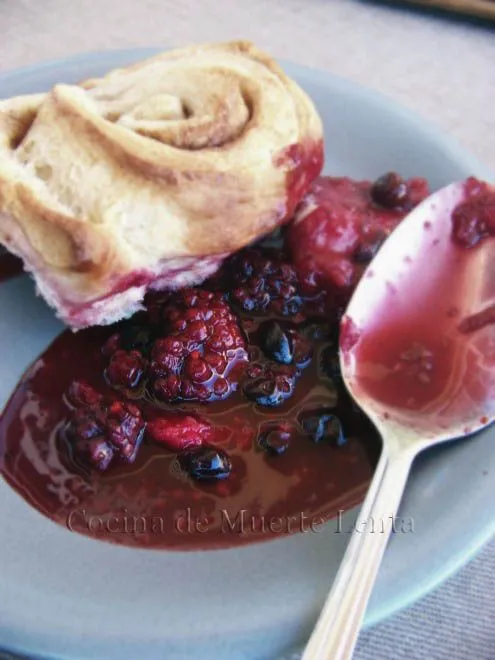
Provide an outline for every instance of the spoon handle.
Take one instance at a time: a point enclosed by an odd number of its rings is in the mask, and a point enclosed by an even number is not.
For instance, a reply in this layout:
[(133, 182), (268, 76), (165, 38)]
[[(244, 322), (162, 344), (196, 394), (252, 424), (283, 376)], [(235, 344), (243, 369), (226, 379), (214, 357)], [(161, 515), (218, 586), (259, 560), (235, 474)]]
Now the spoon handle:
[(397, 526), (396, 516), (413, 458), (409, 451), (399, 450), (391, 453), (384, 447), (366, 498), (362, 506), (353, 532), (345, 554), (329, 595), (301, 660), (349, 660), (352, 656), (366, 608), (391, 531)]

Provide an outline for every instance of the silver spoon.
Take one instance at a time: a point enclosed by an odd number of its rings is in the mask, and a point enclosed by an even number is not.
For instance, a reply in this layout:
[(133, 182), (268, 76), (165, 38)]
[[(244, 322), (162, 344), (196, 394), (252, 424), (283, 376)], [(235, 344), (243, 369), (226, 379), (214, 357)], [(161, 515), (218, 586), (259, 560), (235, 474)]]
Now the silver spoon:
[[(453, 241), (453, 215), (466, 200), (476, 183), (470, 180), (448, 186), (433, 195), (411, 212), (386, 242), (356, 289), (342, 323), (340, 361), (346, 387), (380, 432), (383, 442), (381, 457), (336, 578), (303, 656), (303, 660), (342, 660), (351, 658), (365, 611), (398, 509), (412, 463), (418, 453), (436, 444), (473, 433), (487, 426), (495, 418), (495, 238), (482, 239), (475, 247), (461, 247)], [(490, 194), (495, 202), (495, 186)]]

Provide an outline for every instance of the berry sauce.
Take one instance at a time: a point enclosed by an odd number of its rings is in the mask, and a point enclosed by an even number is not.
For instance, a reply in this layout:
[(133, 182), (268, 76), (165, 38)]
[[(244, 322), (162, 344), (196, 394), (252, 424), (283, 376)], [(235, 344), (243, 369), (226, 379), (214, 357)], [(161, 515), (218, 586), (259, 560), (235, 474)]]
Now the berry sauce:
[[(62, 333), (28, 370), (3, 411), (0, 423), (0, 467), (3, 476), (16, 491), (40, 512), (76, 533), (130, 546), (177, 549), (221, 548), (276, 538), (284, 534), (310, 530), (362, 500), (377, 461), (381, 442), (374, 428), (346, 392), (339, 369), (338, 344), (340, 310), (380, 244), (409, 210), (427, 193), (425, 180), (405, 180), (391, 172), (373, 184), (320, 178), (307, 199), (321, 195), (323, 212), (328, 214), (330, 197), (344, 211), (350, 194), (353, 210), (349, 228), (345, 211), (337, 232), (326, 220), (315, 235), (311, 215), (283, 234), (291, 253), (273, 239), (235, 255), (200, 288), (149, 296), (146, 311), (117, 326)], [(342, 247), (353, 274), (336, 296), (327, 277), (312, 278), (305, 259), (313, 241), (328, 230), (326, 249), (332, 259)], [(316, 172), (321, 163), (318, 149), (309, 155), (290, 150), (280, 164), (297, 173), (299, 160), (311, 157)], [(356, 340), (344, 325), (346, 341)], [(308, 182), (293, 180), (294, 190)]]
[[(29, 369), (3, 412), (0, 427), (1, 468), (4, 478), (33, 506), (50, 518), (76, 532), (126, 545), (160, 548), (191, 549), (225, 547), (273, 538), (300, 530), (314, 521), (326, 520), (361, 501), (379, 454), (379, 438), (370, 423), (348, 398), (339, 379), (335, 344), (324, 338), (312, 341), (314, 354), (311, 364), (303, 370), (292, 396), (276, 408), (261, 407), (237, 391), (227, 400), (210, 403), (186, 402), (171, 406), (137, 394), (132, 401), (150, 421), (163, 410), (198, 415), (214, 427), (208, 445), (226, 451), (232, 464), (229, 477), (211, 482), (192, 479), (181, 469), (181, 454), (153, 440), (152, 433), (145, 434), (133, 463), (115, 462), (106, 472), (87, 466), (76, 459), (63, 432), (68, 414), (66, 395), (75, 376), (111, 399), (116, 391), (102, 378), (107, 362), (100, 349), (112, 334), (111, 328), (95, 328), (76, 333), (64, 332)], [(338, 419), (345, 432), (346, 444), (316, 440), (303, 426), (305, 416), (318, 416), (323, 409)], [(304, 332), (310, 335), (328, 332), (324, 325), (308, 324)], [(256, 334), (258, 322), (249, 318), (251, 332)], [(252, 356), (261, 359), (261, 351), (250, 346)]]
[(23, 273), (23, 266), (21, 260), (8, 252), (0, 245), (0, 283)]
[(375, 181), (356, 181), (346, 177), (320, 177), (313, 184), (308, 194), (299, 206), (294, 222), (287, 229), (287, 241), (302, 282), (308, 295), (312, 290), (323, 288), (334, 298), (341, 298), (341, 305), (344, 307), (361, 276), (385, 240), (406, 215), (429, 195), (428, 182), (422, 178), (404, 179), (396, 173), (390, 172)]

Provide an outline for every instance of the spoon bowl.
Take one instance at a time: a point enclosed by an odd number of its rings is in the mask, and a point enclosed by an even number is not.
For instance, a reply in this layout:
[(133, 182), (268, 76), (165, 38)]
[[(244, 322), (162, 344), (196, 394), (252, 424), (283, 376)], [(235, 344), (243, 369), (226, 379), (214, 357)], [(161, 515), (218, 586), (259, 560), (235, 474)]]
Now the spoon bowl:
[(489, 236), (495, 233), (495, 188), (471, 179), (442, 188), (413, 210), (387, 240), (357, 286), (341, 324), (340, 361), (346, 387), (380, 432), (383, 443), (380, 459), (334, 584), (303, 656), (303, 660), (342, 660), (351, 658), (367, 603), (391, 532), (413, 460), (419, 452), (435, 444), (474, 433), (489, 425), (495, 419), (495, 239)]
[(476, 331), (466, 332), (463, 328), (467, 320), (495, 304), (495, 242), (487, 240), (472, 248), (457, 246), (452, 239), (454, 210), (466, 199), (466, 182), (459, 182), (442, 189), (412, 211), (384, 245), (356, 289), (342, 323), (341, 366), (346, 386), (354, 398), (385, 436), (387, 428), (405, 429), (410, 442), (414, 442), (418, 451), (438, 442), (469, 434), (487, 425), (495, 417), (495, 325), (488, 323)]

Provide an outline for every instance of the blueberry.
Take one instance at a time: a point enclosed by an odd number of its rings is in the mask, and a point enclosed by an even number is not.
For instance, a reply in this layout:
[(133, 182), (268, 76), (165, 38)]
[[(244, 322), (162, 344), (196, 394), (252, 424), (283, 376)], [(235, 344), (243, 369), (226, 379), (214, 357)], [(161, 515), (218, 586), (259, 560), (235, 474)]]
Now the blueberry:
[(312, 346), (310, 341), (299, 333), (292, 329), (284, 330), (278, 322), (274, 321), (266, 321), (260, 328), (261, 336), (260, 341), (262, 350), (268, 358), (281, 364), (288, 365), (293, 363), (301, 367), (307, 366), (311, 360), (312, 354)]
[(280, 405), (285, 398), (284, 393), (279, 390), (275, 381), (270, 378), (262, 377), (248, 382), (244, 387), (244, 392), (248, 398), (262, 406), (273, 407)]
[(324, 440), (329, 441), (338, 446), (342, 446), (346, 441), (339, 419), (333, 414), (328, 411), (311, 411), (304, 413), (300, 416), (300, 422), (303, 428), (316, 444)]
[(261, 327), (261, 347), (267, 357), (283, 364), (290, 364), (293, 359), (293, 347), (292, 342), (287, 334), (283, 330), (279, 323), (275, 321), (266, 321)]
[(258, 441), (259, 445), (269, 454), (273, 456), (281, 455), (288, 449), (291, 435), (289, 431), (280, 427), (273, 427), (260, 434)]
[(395, 172), (389, 172), (377, 179), (371, 187), (371, 198), (377, 204), (388, 209), (400, 209), (404, 207), (409, 200), (409, 193), (407, 185), (403, 178)]
[(267, 376), (263, 376), (247, 382), (244, 386), (244, 394), (251, 400), (261, 406), (274, 407), (280, 405), (293, 394), (295, 386), (295, 380), (296, 376), (292, 377), (282, 374), (276, 375), (272, 373)]
[(262, 406), (273, 407), (280, 405), (286, 399), (292, 396), (294, 392), (297, 378), (300, 376), (300, 370), (291, 365), (278, 365), (266, 362), (267, 363), (252, 363), (248, 368), (246, 372), (247, 378), (243, 385), (243, 390), (246, 397), (252, 401)]
[(220, 449), (206, 446), (201, 446), (181, 454), (178, 459), (181, 468), (193, 478), (200, 481), (209, 480), (223, 479), (229, 476), (232, 468), (231, 461), (227, 453)]
[(300, 296), (293, 296), (283, 305), (282, 310), (283, 314), (287, 316), (294, 316), (298, 314), (301, 308), (302, 304), (302, 300)]
[(305, 368), (311, 361), (313, 353), (313, 348), (311, 342), (307, 339), (293, 330), (289, 331), (293, 348), (293, 363), (301, 368)]

